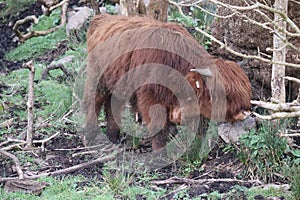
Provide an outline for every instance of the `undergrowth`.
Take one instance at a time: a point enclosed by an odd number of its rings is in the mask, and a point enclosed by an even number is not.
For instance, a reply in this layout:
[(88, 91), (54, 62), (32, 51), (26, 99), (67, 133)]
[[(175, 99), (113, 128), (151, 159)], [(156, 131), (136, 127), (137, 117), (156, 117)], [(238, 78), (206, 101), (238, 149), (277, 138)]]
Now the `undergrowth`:
[[(6, 54), (6, 59), (16, 61), (21, 61), (30, 59), (34, 59), (50, 50), (56, 49), (57, 48), (57, 44), (67, 38), (65, 29), (63, 26), (62, 28), (52, 33), (48, 34), (44, 36), (33, 37), (27, 40), (16, 48)], [(39, 18), (39, 22), (38, 24), (33, 26), (33, 30), (47, 30), (59, 24), (60, 9), (57, 9), (52, 12), (50, 16), (42, 16)]]
[[(18, 1), (16, 4), (16, 0), (7, 0), (3, 1), (0, 1), (0, 3), (2, 3), (4, 4), (4, 8), (0, 9), (0, 18), (2, 18), (2, 16), (5, 20), (9, 20), (12, 16), (14, 16), (18, 15), (19, 12), (25, 10), (29, 5), (34, 3), (37, 0), (26, 0)], [(9, 15), (9, 19), (8, 17)]]
[[(292, 183), (295, 188), (299, 188), (299, 182), (295, 181), (294, 178), (296, 176), (291, 176), (296, 171), (300, 169), (293, 166), (298, 166), (300, 161), (300, 153), (298, 149), (294, 149), (288, 145), (288, 142), (286, 138), (280, 136), (280, 132), (282, 131), (280, 127), (284, 127), (286, 125), (284, 121), (280, 121), (277, 125), (270, 123), (265, 123), (257, 130), (253, 130), (248, 134), (243, 135), (240, 140), (240, 145), (228, 146), (225, 151), (229, 150), (235, 152), (240, 161), (244, 164), (245, 167), (244, 176), (253, 179), (258, 179), (268, 183), (274, 182), (279, 180), (285, 182), (283, 181), (288, 181)], [(290, 171), (292, 173), (286, 173), (286, 171)]]

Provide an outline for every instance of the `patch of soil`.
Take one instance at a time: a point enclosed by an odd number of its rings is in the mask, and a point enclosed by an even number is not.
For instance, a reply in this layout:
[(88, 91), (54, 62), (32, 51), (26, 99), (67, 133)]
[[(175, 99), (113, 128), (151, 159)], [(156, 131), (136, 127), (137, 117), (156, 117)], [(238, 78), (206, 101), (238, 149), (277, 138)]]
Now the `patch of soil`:
[(56, 49), (51, 50), (47, 52), (43, 55), (42, 55), (35, 59), (38, 62), (42, 63), (49, 64), (54, 60), (65, 53), (68, 49), (68, 42), (69, 41), (65, 40), (57, 44)]

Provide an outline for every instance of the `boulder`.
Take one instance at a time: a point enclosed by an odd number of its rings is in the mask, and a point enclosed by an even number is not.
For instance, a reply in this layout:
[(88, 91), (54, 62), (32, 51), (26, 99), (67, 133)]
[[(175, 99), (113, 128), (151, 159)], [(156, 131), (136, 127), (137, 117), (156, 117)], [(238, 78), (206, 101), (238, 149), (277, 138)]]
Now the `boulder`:
[(227, 143), (229, 143), (233, 142), (237, 143), (240, 138), (243, 134), (246, 134), (253, 129), (256, 129), (256, 122), (254, 118), (250, 117), (249, 117), (243, 121), (232, 123), (229, 122), (220, 124), (218, 128), (218, 133), (221, 138)]

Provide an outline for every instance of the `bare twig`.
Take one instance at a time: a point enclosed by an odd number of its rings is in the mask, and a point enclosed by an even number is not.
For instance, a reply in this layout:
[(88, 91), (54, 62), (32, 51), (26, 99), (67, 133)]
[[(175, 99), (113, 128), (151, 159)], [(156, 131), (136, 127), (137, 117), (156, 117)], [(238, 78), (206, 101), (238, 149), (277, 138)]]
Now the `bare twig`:
[(293, 81), (300, 84), (300, 79), (295, 78), (293, 77), (285, 76), (284, 79), (291, 81)]
[(282, 119), (286, 118), (299, 117), (300, 117), (300, 111), (296, 112), (290, 112), (292, 113), (286, 112), (282, 112), (272, 113), (274, 114), (264, 116), (257, 113), (252, 113), (258, 118), (264, 120)]
[(170, 5), (173, 5), (181, 15), (184, 15), (183, 11), (182, 10), (182, 9), (178, 3), (171, 1), (169, 1)]
[[(97, 158), (97, 159), (89, 161), (85, 163), (78, 164), (68, 168), (57, 170), (52, 172), (48, 172), (42, 173), (36, 175), (32, 175), (22, 174), (24, 175), (23, 178), (28, 179), (37, 179), (42, 177), (51, 176), (56, 176), (58, 175), (71, 173), (73, 172), (87, 168), (97, 164), (104, 163), (114, 160), (118, 155), (120, 153), (121, 149), (115, 149), (115, 151), (109, 155)], [(0, 176), (0, 183), (6, 182), (8, 181), (15, 180), (18, 178), (1, 178)], [(0, 153), (2, 153), (3, 149), (0, 149)]]
[[(281, 31), (282, 31), (289, 36), (294, 37), (300, 37), (300, 30), (296, 24), (283, 12), (279, 10), (263, 4), (258, 2), (254, 3), (256, 4), (245, 6), (235, 6), (220, 2), (221, 1), (215, 0), (208, 0), (211, 2), (217, 5), (228, 8), (229, 9), (235, 11), (245, 11), (256, 10), (260, 8), (261, 8), (272, 13), (280, 15), (288, 24), (296, 33), (289, 32), (279, 27), (275, 27), (277, 28)], [(270, 22), (274, 25), (275, 25), (275, 23), (272, 19)]]
[[(12, 142), (16, 142), (16, 143), (2, 148), (3, 150), (7, 150), (6, 151), (14, 148), (17, 147), (21, 149), (22, 149), (21, 145), (22, 146), (27, 143), (26, 141), (17, 139), (8, 138), (6, 142), (4, 144), (5, 144)], [(35, 144), (40, 143), (42, 144), (42, 148), (43, 148), (45, 143), (58, 136), (59, 134), (59, 132), (56, 133), (48, 138), (41, 140), (33, 140), (32, 143)], [(3, 146), (3, 144), (2, 144), (0, 144), (0, 146)]]
[(98, 5), (96, 1), (94, 0), (89, 0), (91, 3), (92, 8), (95, 14), (96, 15), (100, 14), (100, 10)]
[(229, 182), (244, 183), (248, 183), (261, 185), (262, 183), (258, 180), (251, 180), (247, 181), (235, 179), (226, 178), (222, 179), (213, 179), (215, 178), (207, 179), (201, 179), (197, 180), (185, 178), (173, 177), (166, 180), (158, 180), (150, 181), (154, 184), (159, 185), (171, 184), (176, 183), (195, 184), (213, 183), (216, 182)]
[(88, 151), (80, 152), (72, 154), (72, 157), (74, 157), (86, 155), (96, 154), (99, 153), (97, 150), (91, 150), (93, 151)]
[(41, 140), (35, 140), (34, 143), (41, 143), (41, 146), (43, 150), (44, 148), (44, 144), (49, 141), (56, 137), (61, 133), (58, 132), (52, 135), (48, 138)]
[(279, 104), (265, 102), (263, 101), (259, 101), (253, 100), (252, 99), (251, 104), (253, 104), (266, 109), (278, 112), (279, 111), (291, 112), (295, 112), (300, 111), (300, 104), (296, 103), (277, 103)]
[(26, 141), (22, 141), (22, 142), (10, 145), (2, 148), (2, 150), (6, 150), (5, 151), (13, 149), (16, 147), (19, 147), (17, 148), (22, 149), (21, 145), (22, 146), (26, 144)]
[(59, 63), (60, 64), (52, 64), (44, 70), (43, 70), (41, 78), (41, 80), (46, 80), (49, 75), (49, 71), (57, 69), (61, 69), (63, 73), (67, 76), (70, 76), (70, 74), (63, 64)]
[(2, 149), (0, 149), (0, 153), (10, 158), (14, 161), (18, 175), (19, 175), (19, 178), (20, 180), (24, 179), (24, 174), (21, 168), (21, 166), (18, 158), (14, 155)]
[(34, 84), (35, 68), (32, 60), (28, 62), (22, 67), (27, 68), (30, 70), (29, 79), (28, 95), (27, 108), (28, 111), (27, 116), (28, 120), (27, 131), (26, 144), (26, 148), (31, 148), (32, 144), (33, 132), (33, 114), (34, 96)]
[(89, 161), (85, 163), (83, 163), (67, 168), (51, 172), (43, 173), (36, 175), (29, 176), (25, 175), (24, 176), (25, 178), (30, 179), (36, 179), (41, 177), (50, 176), (55, 176), (63, 174), (66, 174), (74, 172), (78, 170), (81, 170), (97, 164), (104, 163), (114, 160), (117, 156), (117, 154), (113, 154), (106, 156), (97, 158), (97, 159)]
[(177, 193), (187, 188), (188, 188), (188, 186), (183, 184), (184, 185), (181, 185), (175, 189), (170, 192), (169, 192), (166, 194), (160, 197), (160, 199), (164, 199), (172, 195), (173, 196)]
[(207, 37), (221, 46), (221, 48), (223, 48), (234, 55), (244, 58), (249, 59), (254, 59), (258, 60), (271, 64), (279, 64), (296, 68), (300, 68), (300, 65), (298, 64), (283, 62), (277, 62), (273, 61), (270, 59), (264, 58), (260, 56), (256, 55), (250, 55), (241, 53), (234, 50), (228, 46), (224, 43), (217, 39), (211, 35), (200, 29), (196, 27), (195, 30)]
[(280, 134), (281, 137), (300, 137), (300, 133), (295, 133), (293, 134)]
[[(274, 33), (284, 42), (285, 46), (289, 47), (298, 52), (300, 52), (300, 49), (283, 37), (282, 38), (283, 33), (289, 37), (300, 37), (300, 30), (292, 20), (288, 18), (286, 14), (277, 9), (268, 6), (261, 3), (256, 3), (251, 5), (243, 6), (235, 6), (224, 3), (217, 0), (208, 0), (216, 5), (229, 9), (232, 12), (226, 16), (217, 16), (223, 18), (228, 18), (237, 15), (243, 18), (247, 21), (251, 23), (259, 26), (267, 30), (271, 33)], [(237, 56), (248, 59), (254, 59), (262, 61), (271, 64), (281, 65), (288, 66), (296, 68), (300, 68), (300, 64), (285, 62), (277, 61), (264, 57), (261, 55), (250, 55), (238, 52), (229, 47), (226, 43), (224, 43), (200, 29), (196, 27), (196, 30), (202, 34), (218, 44), (227, 51)], [(273, 13), (275, 13), (282, 17), (287, 23), (291, 27), (292, 27), (294, 31), (290, 32), (277, 25), (275, 21), (267, 16), (263, 10)], [(248, 15), (243, 12), (246, 11), (254, 11), (261, 15), (265, 22), (258, 22), (257, 20), (251, 19)], [(180, 2), (176, 4), (179, 6), (185, 6), (190, 4), (181, 2)], [(198, 7), (197, 2), (192, 4), (189, 6), (194, 6), (202, 10), (204, 9), (199, 6)], [(282, 33), (282, 34), (276, 34), (274, 31), (274, 27), (278, 32)], [(274, 49), (271, 51), (276, 51), (279, 49)], [(267, 48), (266, 50), (271, 50), (271, 48)], [(213, 13), (209, 13), (209, 14), (213, 15)]]

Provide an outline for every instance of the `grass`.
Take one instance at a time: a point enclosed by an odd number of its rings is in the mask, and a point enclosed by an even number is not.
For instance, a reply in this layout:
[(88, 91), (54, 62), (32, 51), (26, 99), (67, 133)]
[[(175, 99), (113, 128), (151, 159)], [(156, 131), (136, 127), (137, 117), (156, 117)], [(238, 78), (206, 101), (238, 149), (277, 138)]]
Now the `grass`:
[(108, 199), (136, 199), (136, 197), (143, 197), (149, 199), (159, 199), (159, 197), (165, 193), (165, 190), (156, 191), (152, 189), (146, 187), (142, 187), (131, 185), (127, 178), (129, 178), (122, 175), (117, 175), (110, 172), (106, 172), (104, 176), (104, 181), (87, 180), (85, 177), (79, 176), (65, 177), (59, 180), (51, 177), (42, 178), (37, 181), (41, 182), (45, 182), (49, 185), (45, 188), (40, 196), (36, 196), (31, 194), (26, 194), (22, 192), (10, 193), (6, 193), (3, 188), (0, 188), (0, 192), (1, 200), (17, 199), (28, 200), (42, 199), (45, 200), (54, 200), (69, 199), (80, 200), (91, 199), (95, 200)]
[(293, 200), (297, 200), (297, 199), (293, 197), (292, 193), (290, 192), (285, 191), (283, 188), (276, 188), (272, 187), (265, 189), (257, 187), (252, 187), (254, 188), (246, 189), (245, 188), (245, 193), (247, 197), (247, 199), (254, 199), (256, 198), (254, 197), (259, 195), (265, 197), (263, 198), (274, 197), (284, 197), (284, 199)]
[[(61, 115), (68, 111), (72, 103), (72, 93), (71, 86), (64, 82), (60, 82), (53, 80), (42, 81), (35, 84), (35, 105), (39, 104), (43, 108), (36, 110), (37, 115), (40, 115), (44, 117), (51, 115), (55, 115), (57, 117), (61, 117)], [(1, 82), (2, 82), (9, 86), (3, 93), (2, 101), (9, 107), (20, 107), (19, 111), (23, 112), (26, 114), (25, 110), (21, 109), (25, 109), (24, 104), (26, 101), (27, 95), (29, 70), (25, 69), (21, 69), (12, 72), (3, 78)], [(40, 64), (35, 64), (36, 66), (35, 80), (39, 80), (42, 72), (46, 66)], [(55, 78), (63, 74), (58, 70), (54, 70), (51, 75)], [(15, 110), (13, 111), (19, 112)]]
[(17, 4), (15, 0), (1, 0), (0, 2), (6, 3), (4, 8), (0, 10), (0, 18), (3, 17), (4, 19), (8, 16), (10, 16), (11, 17), (6, 20), (8, 20), (13, 16), (19, 15), (18, 14), (19, 12), (25, 10), (29, 5), (33, 4), (36, 0), (26, 0), (18, 1), (18, 3)]
[(79, 184), (85, 180), (81, 177), (79, 176), (76, 176), (72, 177), (67, 177), (60, 180), (55, 179), (50, 177), (42, 178), (38, 181), (46, 182), (50, 185), (45, 189), (41, 195), (42, 196), (37, 196), (29, 194), (26, 194), (22, 192), (10, 193), (6, 193), (1, 187), (0, 191), (0, 195), (2, 200), (16, 199), (29, 200), (42, 199), (47, 200), (70, 199), (75, 200), (94, 199), (95, 196), (101, 194), (101, 190), (95, 186), (92, 185), (88, 187), (83, 187), (79, 188)]
[(72, 103), (72, 95), (71, 88), (65, 84), (59, 83), (55, 81), (41, 81), (36, 88), (36, 93), (37, 101), (41, 103), (41, 107), (42, 107), (38, 112), (37, 114), (41, 115), (43, 117), (56, 116), (54, 117), (59, 118), (69, 110)]

